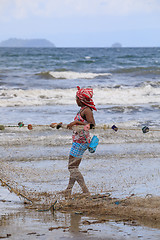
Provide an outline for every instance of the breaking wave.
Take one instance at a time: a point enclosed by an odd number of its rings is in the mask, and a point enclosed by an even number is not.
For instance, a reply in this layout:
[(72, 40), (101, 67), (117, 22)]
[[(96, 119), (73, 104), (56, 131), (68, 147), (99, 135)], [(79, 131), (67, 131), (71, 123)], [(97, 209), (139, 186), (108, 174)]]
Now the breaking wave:
[[(13, 89), (5, 90), (7, 89), (0, 90), (0, 107), (24, 106), (30, 106), (53, 105), (70, 105), (75, 104), (75, 95), (76, 89), (72, 88), (70, 89), (37, 89), (27, 90), (17, 89)], [(94, 99), (96, 105), (129, 105), (144, 104), (155, 105), (159, 106), (160, 98), (160, 88), (155, 88), (150, 85), (145, 85), (147, 86), (125, 88), (119, 87), (121, 88), (94, 88), (94, 95), (93, 99)]]
[(49, 71), (47, 72), (43, 72), (37, 75), (39, 75), (44, 77), (48, 77), (56, 79), (91, 79), (99, 77), (107, 77), (113, 75), (110, 73), (100, 73), (82, 72), (66, 71)]

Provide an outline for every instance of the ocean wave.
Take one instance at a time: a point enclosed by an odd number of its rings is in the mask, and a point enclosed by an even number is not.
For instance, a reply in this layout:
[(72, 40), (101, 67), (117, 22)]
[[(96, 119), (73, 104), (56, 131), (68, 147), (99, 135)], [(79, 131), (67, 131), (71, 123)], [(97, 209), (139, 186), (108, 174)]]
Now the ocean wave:
[(50, 75), (49, 71), (47, 72), (43, 72), (35, 74), (36, 75), (43, 79), (52, 79), (54, 78)]
[(156, 87), (160, 87), (160, 81), (147, 81), (143, 82), (140, 86), (148, 86), (149, 85), (156, 88)]
[(78, 60), (77, 63), (81, 63), (90, 64), (94, 62), (96, 61), (93, 59), (91, 59), (87, 58), (89, 59), (85, 58), (84, 60)]
[(112, 71), (112, 73), (127, 74), (145, 75), (160, 75), (160, 68), (158, 67), (132, 67), (130, 68), (120, 68)]
[(85, 56), (85, 59), (91, 59), (91, 57), (89, 56)]
[(144, 107), (138, 106), (122, 106), (124, 105), (120, 106), (116, 105), (117, 106), (112, 106), (104, 109), (108, 112), (114, 113), (112, 112), (121, 113), (128, 113), (141, 112), (143, 108)]
[[(0, 90), (0, 107), (21, 106), (30, 106), (53, 105), (70, 105), (75, 104), (75, 97), (76, 89), (72, 88), (73, 89), (35, 89), (27, 90), (17, 89), (13, 89), (5, 90), (7, 89)], [(159, 104), (160, 100), (160, 88), (155, 88), (150, 85), (148, 85), (141, 87), (119, 88), (94, 88), (94, 100), (96, 105), (126, 105), (147, 104)]]
[(59, 70), (61, 71), (51, 71), (39, 73), (38, 75), (46, 77), (54, 78), (55, 79), (91, 79), (104, 76), (105, 77), (111, 76), (113, 74), (109, 73), (101, 73), (83, 72), (66, 71)]
[(137, 58), (139, 56), (135, 55), (132, 54), (133, 55), (129, 54), (125, 54), (127, 55), (119, 56), (118, 57), (119, 59), (123, 59), (124, 57), (124, 59)]

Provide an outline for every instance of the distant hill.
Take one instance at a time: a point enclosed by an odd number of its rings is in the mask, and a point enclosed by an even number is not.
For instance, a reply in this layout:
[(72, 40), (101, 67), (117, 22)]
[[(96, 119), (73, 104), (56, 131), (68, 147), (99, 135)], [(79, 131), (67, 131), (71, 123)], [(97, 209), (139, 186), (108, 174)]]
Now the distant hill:
[(110, 47), (117, 48), (121, 48), (122, 47), (121, 43), (115, 42), (117, 43), (112, 44), (112, 46)]
[(0, 47), (38, 47), (36, 48), (41, 47), (39, 48), (48, 47), (55, 47), (55, 45), (49, 41), (45, 39), (24, 39), (10, 38), (10, 39), (3, 41), (0, 43)]

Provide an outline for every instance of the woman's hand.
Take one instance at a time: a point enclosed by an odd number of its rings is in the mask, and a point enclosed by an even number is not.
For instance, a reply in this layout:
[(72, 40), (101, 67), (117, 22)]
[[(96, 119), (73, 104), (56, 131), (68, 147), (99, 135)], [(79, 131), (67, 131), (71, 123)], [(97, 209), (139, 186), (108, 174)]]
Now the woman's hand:
[(68, 129), (72, 129), (72, 128), (76, 123), (76, 121), (74, 121), (69, 124), (67, 126)]
[(80, 121), (76, 120), (67, 125), (68, 130), (69, 129), (73, 129), (71, 128), (75, 125), (84, 125), (86, 124)]
[(90, 124), (88, 124), (84, 126), (84, 130), (87, 131), (91, 130), (90, 129)]

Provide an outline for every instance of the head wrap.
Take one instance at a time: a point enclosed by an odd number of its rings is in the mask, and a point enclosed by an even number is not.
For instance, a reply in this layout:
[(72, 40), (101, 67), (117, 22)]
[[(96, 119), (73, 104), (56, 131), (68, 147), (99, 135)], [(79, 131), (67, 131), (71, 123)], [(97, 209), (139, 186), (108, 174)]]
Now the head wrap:
[(81, 89), (78, 85), (77, 87), (78, 91), (77, 91), (76, 95), (84, 105), (88, 106), (93, 109), (96, 110), (97, 110), (94, 103), (92, 99), (93, 95), (93, 89), (91, 88), (83, 88)]

